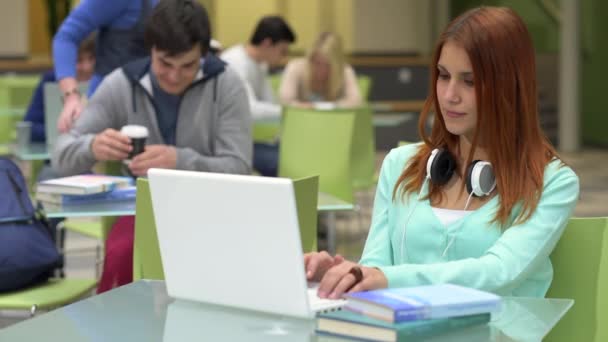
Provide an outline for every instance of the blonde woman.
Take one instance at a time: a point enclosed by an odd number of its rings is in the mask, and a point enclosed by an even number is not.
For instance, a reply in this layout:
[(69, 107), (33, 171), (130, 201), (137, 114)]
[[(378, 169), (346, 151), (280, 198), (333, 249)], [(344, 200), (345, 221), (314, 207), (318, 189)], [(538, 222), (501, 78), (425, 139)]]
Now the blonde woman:
[(355, 73), (352, 67), (346, 64), (340, 37), (335, 33), (325, 32), (320, 34), (309, 53), (306, 57), (295, 59), (289, 62), (285, 69), (281, 83), (279, 94), (281, 103), (285, 105), (304, 107), (337, 107), (346, 108), (359, 106), (362, 102), (358, 87)]

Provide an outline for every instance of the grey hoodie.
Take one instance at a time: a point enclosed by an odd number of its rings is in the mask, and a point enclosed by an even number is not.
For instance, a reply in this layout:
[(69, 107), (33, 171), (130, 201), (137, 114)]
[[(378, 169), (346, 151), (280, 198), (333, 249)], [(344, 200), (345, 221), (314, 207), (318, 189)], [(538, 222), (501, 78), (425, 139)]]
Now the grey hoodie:
[[(220, 60), (209, 54), (195, 80), (184, 93), (180, 105), (176, 131), (177, 169), (227, 173), (247, 174), (251, 172), (252, 149), (251, 116), (245, 89), (237, 75)], [(91, 146), (94, 136), (107, 128), (120, 130), (123, 125), (134, 124), (146, 126), (150, 132), (146, 144), (165, 144), (157, 124), (150, 77), (150, 61), (148, 57), (126, 65), (110, 73), (104, 80), (94, 94), (69, 133), (63, 134), (57, 140), (52, 156), (52, 167), (62, 175), (71, 175), (89, 171), (96, 161), (92, 152)]]

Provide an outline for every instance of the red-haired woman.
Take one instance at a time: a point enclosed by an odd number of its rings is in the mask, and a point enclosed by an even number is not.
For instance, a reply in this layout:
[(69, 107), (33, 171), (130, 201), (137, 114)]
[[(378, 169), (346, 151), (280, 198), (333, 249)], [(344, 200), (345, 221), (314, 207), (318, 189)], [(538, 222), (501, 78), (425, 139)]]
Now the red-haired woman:
[[(419, 130), (424, 142), (393, 149), (383, 162), (375, 200), (371, 227), (360, 262), (354, 263), (324, 252), (307, 254), (305, 258), (307, 278), (321, 282), (318, 292), (320, 297), (339, 298), (344, 292), (390, 287), (403, 287), (443, 283), (452, 283), (510, 296), (543, 297), (551, 284), (553, 271), (549, 256), (559, 239), (579, 197), (578, 176), (562, 162), (540, 128), (537, 107), (537, 94), (534, 50), (529, 32), (520, 17), (508, 8), (481, 7), (468, 11), (451, 22), (440, 37), (433, 56), (430, 93), (419, 121)], [(423, 127), (430, 112), (437, 113), (430, 135)]]

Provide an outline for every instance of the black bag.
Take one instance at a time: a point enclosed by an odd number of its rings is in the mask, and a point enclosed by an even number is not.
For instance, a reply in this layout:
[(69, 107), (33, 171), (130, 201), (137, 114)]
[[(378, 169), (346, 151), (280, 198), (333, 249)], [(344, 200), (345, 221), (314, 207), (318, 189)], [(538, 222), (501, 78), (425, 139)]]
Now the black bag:
[(39, 211), (35, 210), (30, 199), (23, 175), (18, 167), (9, 159), (0, 157), (0, 291), (8, 291), (20, 289), (47, 280), (53, 273), (55, 269), (62, 266), (63, 260), (54, 241), (54, 237), (48, 224)]

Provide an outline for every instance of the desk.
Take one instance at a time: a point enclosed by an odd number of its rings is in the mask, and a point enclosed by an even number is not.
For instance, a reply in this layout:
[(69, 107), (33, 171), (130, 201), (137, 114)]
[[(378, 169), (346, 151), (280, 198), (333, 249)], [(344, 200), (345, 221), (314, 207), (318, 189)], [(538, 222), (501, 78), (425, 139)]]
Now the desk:
[[(135, 200), (127, 200), (123, 201), (119, 201), (99, 203), (94, 203), (80, 204), (61, 206), (45, 206), (45, 213), (47, 218), (91, 217), (118, 216), (122, 216), (135, 215)], [(341, 200), (331, 195), (323, 193), (319, 193), (318, 198), (318, 212), (328, 212), (353, 210), (353, 204)]]
[[(398, 112), (396, 113), (374, 113), (372, 116), (372, 122), (374, 127), (396, 127), (404, 123), (408, 122), (417, 118), (416, 113), (412, 112)], [(261, 118), (255, 120), (253, 124), (272, 125), (276, 125), (278, 131), (280, 123), (280, 118)]]
[(24, 148), (20, 148), (15, 145), (11, 145), (10, 149), (12, 154), (16, 156), (19, 160), (24, 161), (39, 161), (46, 160), (50, 159), (50, 155), (48, 147), (45, 143), (31, 143)]
[[(291, 341), (341, 341), (337, 338), (314, 335), (315, 321), (288, 318), (248, 311), (171, 299), (167, 294), (164, 282), (142, 280), (78, 302), (0, 330), (0, 341), (24, 341), (45, 340), (52, 336), (53, 341), (162, 341), (166, 342), (203, 340), (210, 341), (268, 341), (272, 340)], [(494, 315), (489, 325), (468, 328), (433, 337), (431, 341), (540, 341), (572, 306), (573, 301), (568, 299), (547, 299), (504, 297), (502, 311)]]
[(416, 113), (410, 112), (406, 112), (402, 113), (375, 113), (372, 118), (374, 127), (397, 127), (403, 124), (413, 120), (417, 119)]

